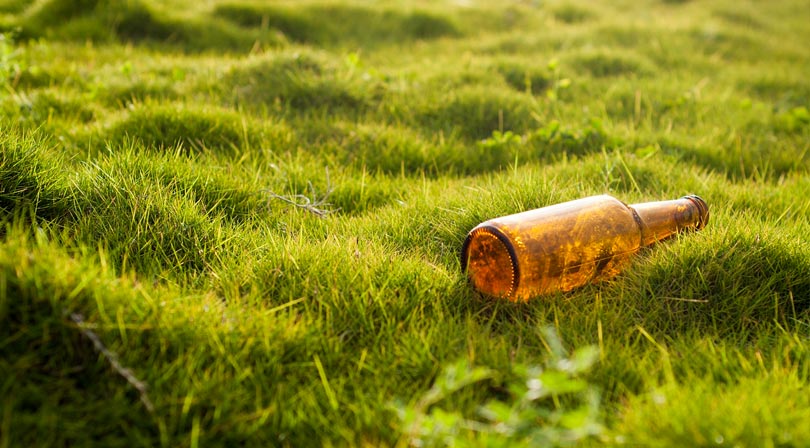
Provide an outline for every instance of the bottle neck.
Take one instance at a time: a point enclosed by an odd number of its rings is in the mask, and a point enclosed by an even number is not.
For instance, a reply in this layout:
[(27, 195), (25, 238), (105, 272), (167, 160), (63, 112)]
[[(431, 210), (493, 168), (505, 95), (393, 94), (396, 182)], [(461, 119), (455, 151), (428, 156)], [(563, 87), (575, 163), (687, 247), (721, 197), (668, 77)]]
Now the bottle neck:
[(670, 237), (679, 232), (692, 229), (699, 230), (705, 226), (709, 217), (708, 208), (704, 200), (694, 194), (675, 200), (650, 202), (630, 205), (630, 208), (634, 210), (641, 228), (641, 246), (647, 246), (659, 241)]

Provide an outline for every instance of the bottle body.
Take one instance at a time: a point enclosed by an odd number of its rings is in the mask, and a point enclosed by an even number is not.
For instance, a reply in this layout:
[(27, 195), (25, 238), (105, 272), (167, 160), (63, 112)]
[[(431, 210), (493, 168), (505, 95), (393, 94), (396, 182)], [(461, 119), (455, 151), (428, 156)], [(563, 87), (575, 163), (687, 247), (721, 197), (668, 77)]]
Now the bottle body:
[(489, 296), (505, 298), (518, 301), (558, 291), (569, 291), (584, 284), (615, 276), (639, 249), (688, 228), (702, 228), (708, 218), (708, 209), (702, 199), (692, 196), (672, 201), (662, 201), (629, 206), (607, 194), (581, 199), (486, 221), (470, 231), (462, 249), (462, 267), (466, 272), (474, 288)]

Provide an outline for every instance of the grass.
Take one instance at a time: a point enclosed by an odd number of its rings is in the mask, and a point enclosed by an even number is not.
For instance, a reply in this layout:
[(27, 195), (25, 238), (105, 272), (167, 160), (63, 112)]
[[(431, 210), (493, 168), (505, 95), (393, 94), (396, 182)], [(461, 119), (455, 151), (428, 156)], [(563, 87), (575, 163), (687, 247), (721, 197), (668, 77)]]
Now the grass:
[[(101, 0), (0, 1), (0, 280), (0, 447), (62, 445), (143, 446), (324, 445), (349, 446), (573, 444), (803, 446), (810, 444), (806, 390), (810, 377), (810, 199), (810, 58), (807, 8), (800, 2), (661, 1), (627, 2), (305, 2)], [(611, 281), (517, 305), (480, 298), (467, 286), (457, 257), (467, 231), (486, 219), (604, 192), (631, 203), (698, 194), (708, 202), (712, 217), (706, 229), (643, 250), (626, 271)]]

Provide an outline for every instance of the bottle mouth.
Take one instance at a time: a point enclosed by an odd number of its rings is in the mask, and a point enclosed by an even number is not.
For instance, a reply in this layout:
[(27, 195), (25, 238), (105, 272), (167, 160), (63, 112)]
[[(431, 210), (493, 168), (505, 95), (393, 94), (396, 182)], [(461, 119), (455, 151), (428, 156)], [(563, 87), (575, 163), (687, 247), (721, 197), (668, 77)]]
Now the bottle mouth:
[(519, 281), (519, 269), (514, 248), (508, 238), (498, 229), (492, 226), (480, 226), (470, 231), (462, 247), (461, 260), (461, 268), (475, 289), (489, 296), (512, 300)]
[(693, 202), (696, 206), (698, 210), (698, 220), (697, 224), (695, 228), (699, 230), (705, 227), (708, 222), (709, 218), (709, 211), (708, 206), (703, 199), (696, 195), (688, 195), (683, 197), (683, 199), (687, 199)]

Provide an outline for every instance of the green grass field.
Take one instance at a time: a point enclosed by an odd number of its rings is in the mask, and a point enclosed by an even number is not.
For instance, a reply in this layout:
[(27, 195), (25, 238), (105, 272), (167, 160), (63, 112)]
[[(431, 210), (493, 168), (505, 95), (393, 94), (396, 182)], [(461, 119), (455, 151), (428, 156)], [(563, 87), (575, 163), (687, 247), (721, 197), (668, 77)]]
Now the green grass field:
[[(750, 446), (810, 446), (810, 159), (810, 9), (804, 1), (454, 1), (60, 0), (1, 0), (0, 5), (0, 342), (0, 446), (548, 446), (557, 445)], [(466, 232), (483, 220), (604, 192), (631, 204), (700, 194), (712, 210), (708, 227), (643, 250), (625, 272), (610, 281), (520, 304), (485, 299), (468, 288), (458, 257)]]

